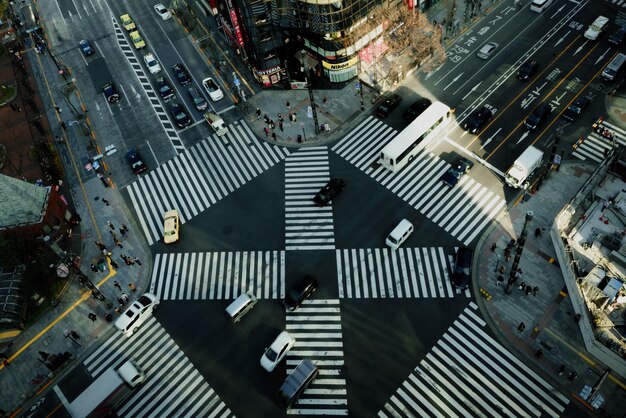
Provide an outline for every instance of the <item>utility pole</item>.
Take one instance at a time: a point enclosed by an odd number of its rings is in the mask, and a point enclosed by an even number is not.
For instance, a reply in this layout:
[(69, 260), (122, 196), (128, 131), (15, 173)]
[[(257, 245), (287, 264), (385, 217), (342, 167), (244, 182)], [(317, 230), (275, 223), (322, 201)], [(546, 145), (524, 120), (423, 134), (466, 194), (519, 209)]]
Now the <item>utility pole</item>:
[(516, 280), (516, 274), (523, 251), (527, 235), (527, 231), (533, 218), (534, 214), (532, 211), (528, 211), (525, 217), (525, 221), (519, 238), (517, 241), (517, 246), (512, 266), (510, 272), (509, 277), (505, 291), (506, 294), (510, 294), (512, 292), (513, 286)]
[(309, 76), (307, 77), (308, 68), (306, 66), (306, 53), (303, 49), (302, 54), (302, 69), (305, 76), (305, 80), (306, 86), (308, 90), (311, 108), (312, 108), (312, 112), (314, 124), (315, 133), (318, 134), (319, 132), (319, 127), (316, 108), (314, 96), (312, 87), (312, 83)]

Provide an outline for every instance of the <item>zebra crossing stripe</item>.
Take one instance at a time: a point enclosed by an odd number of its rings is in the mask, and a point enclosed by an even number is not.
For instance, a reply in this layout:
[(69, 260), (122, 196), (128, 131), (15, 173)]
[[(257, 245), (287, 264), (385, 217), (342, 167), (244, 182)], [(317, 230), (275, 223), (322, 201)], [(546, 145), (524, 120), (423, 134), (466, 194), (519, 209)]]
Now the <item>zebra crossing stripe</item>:
[(150, 291), (162, 300), (184, 300), (233, 299), (245, 291), (252, 291), (258, 298), (273, 299), (284, 298), (285, 292), (285, 256), (284, 251), (253, 251), (247, 252), (238, 251), (234, 252), (186, 253), (157, 254), (155, 258)]
[(509, 352), (485, 332), (486, 322), (479, 317), (476, 304), (472, 302), (468, 306), (392, 396), (379, 413), (378, 417), (397, 416), (462, 416), (467, 417), (482, 416), (497, 417), (520, 416), (546, 416), (559, 417), (569, 400)]

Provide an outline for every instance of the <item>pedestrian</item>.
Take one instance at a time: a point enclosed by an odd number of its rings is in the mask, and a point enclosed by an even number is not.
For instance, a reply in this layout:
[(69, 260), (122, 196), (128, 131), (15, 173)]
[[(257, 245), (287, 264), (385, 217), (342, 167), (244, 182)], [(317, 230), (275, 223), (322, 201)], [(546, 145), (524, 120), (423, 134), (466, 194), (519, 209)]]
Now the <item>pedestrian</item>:
[(98, 269), (96, 265), (92, 263), (90, 266), (91, 270), (94, 272), (98, 272)]
[(118, 281), (114, 281), (114, 287), (118, 288), (121, 292), (122, 290), (122, 288), (119, 282)]
[(129, 258), (127, 256), (124, 260), (126, 265), (129, 266), (130, 266), (135, 263)]
[(532, 289), (533, 295), (534, 296), (536, 297), (536, 295), (539, 289), (538, 286), (536, 286)]
[(134, 257), (134, 262), (138, 264), (138, 265), (142, 265), (142, 262), (136, 257)]
[(326, 96), (323, 96), (323, 103), (326, 104), (328, 99), (327, 98)]
[(291, 121), (296, 122), (297, 120), (297, 114), (295, 112), (291, 115), (293, 116), (293, 120)]
[(44, 361), (46, 361), (49, 355), (50, 354), (44, 351), (39, 351), (39, 355), (41, 356)]
[(559, 376), (563, 375), (566, 367), (563, 363), (559, 368), (558, 370), (558, 374)]
[(119, 228), (120, 234), (123, 236), (125, 236), (126, 232), (126, 230), (122, 228)]
[(272, 130), (275, 129), (275, 124), (273, 120), (270, 120), (270, 127)]
[(577, 373), (574, 371), (570, 372), (570, 373), (568, 377), (568, 381), (569, 379), (572, 383), (577, 377)]
[(268, 138), (270, 133), (270, 129), (267, 127), (265, 127), (264, 130), (266, 137), (267, 138)]
[(124, 224), (121, 225), (121, 229), (122, 229), (126, 232), (130, 231), (129, 230), (128, 227)]
[(504, 280), (504, 278), (502, 274), (498, 275), (498, 276), (496, 280), (496, 285), (498, 285), (498, 286), (503, 284)]
[(532, 287), (529, 285), (527, 285), (525, 291), (525, 295), (529, 296), (532, 291)]
[(110, 205), (109, 201), (103, 198), (102, 201), (106, 206), (109, 206)]
[(121, 248), (123, 248), (123, 246), (121, 242), (121, 241), (116, 238), (114, 241), (116, 245), (117, 246)]
[(127, 258), (128, 257), (123, 254), (120, 254), (120, 256), (126, 263)]
[(113, 316), (109, 313), (108, 312), (104, 314), (104, 317), (107, 322), (111, 322), (113, 318)]
[(257, 107), (256, 110), (256, 114), (257, 120), (260, 120), (261, 116), (261, 112), (260, 108)]
[(88, 317), (92, 322), (95, 322), (97, 318), (96, 314), (94, 313), (90, 313), (89, 312)]
[(124, 302), (124, 303), (128, 303), (129, 302), (129, 298), (127, 294), (122, 292), (121, 297)]
[(288, 101), (287, 100), (286, 105), (287, 109), (290, 110), (290, 102)]
[(112, 267), (116, 269), (120, 268), (119, 267), (119, 265), (113, 260), (110, 261)]
[(275, 141), (277, 141), (277, 136), (275, 132), (272, 132), (272, 139)]
[(535, 355), (538, 359), (542, 357), (543, 353), (542, 349), (537, 349), (535, 353)]
[(137, 289), (136, 288), (134, 284), (132, 283), (131, 282), (128, 286), (130, 290), (130, 291), (135, 292), (136, 292)]
[(534, 232), (535, 237), (537, 238), (541, 237), (542, 232), (541, 228), (536, 228)]
[(114, 310), (115, 313), (119, 315), (121, 314), (121, 309), (120, 307), (116, 307)]
[(496, 243), (493, 243), (491, 247), (491, 252), (496, 252), (494, 251), (498, 248), (497, 247)]
[(279, 111), (278, 115), (277, 113), (279, 121), (283, 121), (283, 118), (281, 113)]
[(125, 304), (123, 299), (121, 297), (117, 297), (117, 301), (120, 306), (124, 306), (124, 304)]
[(103, 255), (107, 256), (105, 257), (109, 257), (113, 254), (105, 248), (102, 251)]
[(115, 230), (115, 227), (113, 223), (109, 220), (108, 219), (107, 224), (110, 228), (111, 230)]
[(114, 241), (117, 239), (117, 236), (115, 232), (113, 231), (115, 230), (110, 230), (110, 232), (111, 236)]
[(65, 129), (66, 128), (66, 124), (62, 121), (59, 121), (59, 124), (62, 129)]
[(498, 271), (500, 274), (504, 274), (505, 272), (505, 266), (503, 265), (501, 265), (498, 270)]
[(526, 286), (525, 282), (523, 282), (519, 285), (518, 289), (524, 291), (526, 287)]
[(281, 120), (279, 120), (279, 128), (281, 131), (282, 132), (284, 131), (283, 126), (283, 121)]
[(77, 332), (73, 330), (69, 331), (70, 336), (75, 339), (80, 339), (80, 335)]
[(269, 116), (266, 114), (265, 113), (263, 117), (266, 124), (269, 125), (270, 121)]
[(63, 138), (59, 136), (55, 136), (55, 141), (58, 143), (63, 143), (65, 142)]
[(55, 111), (58, 111), (56, 112), (61, 113), (62, 111), (62, 109), (58, 106), (54, 106)]
[(523, 322), (519, 322), (521, 323), (519, 324), (517, 330), (518, 328), (518, 332), (522, 333), (525, 329), (525, 324)]
[(581, 314), (576, 314), (574, 317), (574, 320), (577, 324), (581, 319)]

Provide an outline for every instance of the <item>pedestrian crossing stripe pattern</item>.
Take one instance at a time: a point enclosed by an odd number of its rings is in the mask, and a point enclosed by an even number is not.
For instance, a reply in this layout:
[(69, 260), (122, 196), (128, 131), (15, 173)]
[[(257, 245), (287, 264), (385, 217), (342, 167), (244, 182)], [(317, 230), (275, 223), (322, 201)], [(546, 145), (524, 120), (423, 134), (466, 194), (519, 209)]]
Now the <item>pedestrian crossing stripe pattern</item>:
[(330, 179), (328, 155), (328, 150), (326, 146), (301, 149), (287, 157), (285, 161), (285, 221), (286, 225), (285, 246), (287, 250), (330, 250), (335, 249), (333, 217), (331, 204), (319, 208), (312, 200), (315, 195)]
[(559, 417), (569, 402), (567, 397), (563, 395), (485, 332), (486, 323), (479, 317), (476, 304), (472, 302), (446, 332), (378, 413), (379, 418), (412, 416), (427, 417), (493, 417), (498, 418), (513, 417)]
[(318, 367), (319, 374), (287, 412), (288, 415), (323, 415), (348, 416), (347, 388), (344, 373), (344, 357), (342, 336), (340, 303), (338, 299), (323, 300), (307, 299), (296, 311), (287, 311), (286, 320), (286, 329), (296, 340), (295, 344), (286, 355), (287, 373), (290, 374), (302, 360), (308, 358)]
[(613, 141), (598, 134), (592, 130), (582, 143), (576, 145), (576, 149), (572, 152), (572, 156), (584, 161), (591, 161), (599, 163), (605, 159), (605, 154), (615, 147), (618, 144), (626, 147), (626, 132), (618, 127), (606, 121), (602, 121), (600, 126), (608, 129), (614, 133), (615, 140)]
[(229, 132), (222, 136), (214, 135), (175, 157), (129, 185), (126, 189), (145, 235), (150, 246), (163, 236), (163, 215), (167, 210), (178, 209), (181, 223), (186, 222), (285, 158), (290, 153), (286, 148), (273, 145), (257, 140), (246, 123), (242, 120), (229, 125)]
[[(454, 297), (457, 292), (451, 285), (450, 274), (453, 265), (452, 257), (446, 255), (442, 247), (414, 248), (401, 248), (395, 251), (388, 248), (360, 249), (337, 249), (336, 254), (339, 298), (445, 298)], [(465, 297), (471, 297), (470, 290), (462, 291)]]
[(270, 299), (283, 299), (285, 294), (285, 251), (236, 251), (232, 252), (178, 253), (156, 254), (150, 288), (150, 293), (154, 294), (161, 300), (202, 300), (213, 299), (224, 300), (233, 299), (247, 291), (254, 293), (257, 298)]
[(152, 316), (130, 339), (119, 332), (113, 332), (85, 361), (85, 365), (92, 376), (97, 377), (111, 366), (117, 368), (130, 358), (126, 353), (132, 353), (131, 358), (146, 375), (146, 381), (133, 392), (130, 397), (117, 411), (117, 415), (130, 418), (157, 417), (234, 417), (234, 415), (222, 401), (166, 331)]
[(441, 182), (441, 177), (451, 166), (430, 152), (422, 150), (408, 166), (398, 173), (391, 172), (377, 163), (381, 149), (398, 133), (374, 117), (369, 117), (331, 149), (387, 188), (464, 244), (469, 245), (488, 224), (505, 208), (506, 202), (504, 198), (496, 194), (467, 175), (463, 176), (457, 185), (452, 189)]

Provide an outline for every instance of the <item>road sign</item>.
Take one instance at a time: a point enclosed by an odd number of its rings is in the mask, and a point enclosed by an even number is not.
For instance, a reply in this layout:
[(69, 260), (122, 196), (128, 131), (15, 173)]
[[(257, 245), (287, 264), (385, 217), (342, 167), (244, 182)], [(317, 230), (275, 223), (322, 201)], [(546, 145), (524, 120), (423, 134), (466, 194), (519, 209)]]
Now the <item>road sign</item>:
[(355, 84), (355, 88), (357, 91), (361, 89), (361, 83), (357, 82)]

